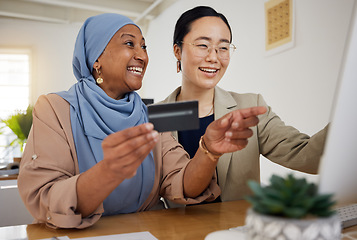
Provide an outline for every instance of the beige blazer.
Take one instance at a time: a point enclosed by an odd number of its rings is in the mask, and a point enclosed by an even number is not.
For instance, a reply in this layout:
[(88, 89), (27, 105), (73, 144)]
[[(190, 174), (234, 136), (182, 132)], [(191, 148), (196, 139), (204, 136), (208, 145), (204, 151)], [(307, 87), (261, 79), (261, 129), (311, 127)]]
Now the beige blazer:
[[(217, 166), (218, 180), (219, 185), (222, 191), (221, 197), (222, 201), (238, 200), (251, 193), (247, 185), (248, 180), (260, 181), (260, 153), (271, 161), (291, 169), (302, 171), (308, 173), (317, 174), (319, 163), (323, 150), (327, 127), (311, 137), (305, 134), (301, 133), (296, 129), (290, 126), (285, 125), (283, 121), (278, 117), (266, 103), (260, 94), (240, 94), (226, 91), (216, 86), (214, 98), (214, 109), (215, 119), (218, 119), (224, 115), (234, 110), (256, 106), (266, 106), (268, 110), (265, 114), (259, 117), (259, 124), (252, 128), (253, 132), (253, 136), (249, 140), (247, 147), (240, 151), (225, 154), (220, 158)], [(163, 101), (163, 103), (174, 102), (181, 89), (180, 86)], [(177, 132), (173, 132), (173, 136), (177, 139)]]
[[(72, 228), (84, 228), (90, 226), (100, 219), (103, 209), (102, 205), (87, 218), (83, 218), (76, 210), (77, 205), (76, 182), (80, 175), (75, 147), (72, 132), (70, 118), (70, 105), (62, 98), (54, 93), (44, 96), (40, 96), (33, 110), (33, 124), (21, 162), (18, 180), (18, 188), (21, 196), (27, 208), (37, 222), (45, 222), (49, 227)], [(198, 197), (194, 199), (185, 197), (183, 193), (183, 175), (186, 167), (190, 160), (186, 153), (169, 132), (160, 134), (160, 138), (153, 151), (155, 163), (155, 182), (150, 195), (138, 211), (150, 210), (157, 207), (160, 196), (175, 202), (183, 204), (195, 204), (206, 200), (212, 201), (221, 193), (214, 175), (209, 187)]]

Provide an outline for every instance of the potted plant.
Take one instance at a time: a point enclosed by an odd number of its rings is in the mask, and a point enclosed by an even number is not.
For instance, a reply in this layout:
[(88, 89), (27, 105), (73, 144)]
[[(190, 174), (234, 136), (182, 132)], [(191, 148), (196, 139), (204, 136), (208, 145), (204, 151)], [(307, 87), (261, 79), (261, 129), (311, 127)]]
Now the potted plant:
[(333, 194), (319, 194), (316, 184), (307, 182), (305, 178), (296, 178), (291, 174), (284, 178), (274, 174), (270, 179), (270, 184), (267, 186), (262, 186), (258, 183), (254, 181), (249, 181), (248, 184), (254, 194), (245, 198), (253, 205), (247, 212), (246, 222), (247, 232), (249, 239), (312, 239), (341, 239), (341, 223), (337, 214), (332, 208), (335, 203), (332, 199)]
[(25, 111), (17, 111), (13, 114), (8, 117), (8, 118), (0, 120), (16, 135), (16, 139), (13, 140), (10, 144), (10, 146), (13, 146), (17, 144), (20, 146), (21, 153), (23, 152), (24, 146), (28, 137), (32, 124), (32, 112), (33, 108), (30, 104)]

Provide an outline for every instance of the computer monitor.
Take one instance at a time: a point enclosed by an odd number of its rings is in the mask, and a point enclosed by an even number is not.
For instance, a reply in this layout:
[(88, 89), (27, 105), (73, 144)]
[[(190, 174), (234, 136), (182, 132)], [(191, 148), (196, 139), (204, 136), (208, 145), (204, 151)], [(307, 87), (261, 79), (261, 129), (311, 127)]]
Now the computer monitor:
[(338, 87), (335, 94), (334, 105), (332, 112), (331, 119), (324, 151), (321, 161), (319, 171), (319, 193), (333, 193), (338, 206), (340, 206), (357, 203), (357, 2), (355, 1), (350, 23), (349, 34), (346, 41), (343, 59), (340, 70)]

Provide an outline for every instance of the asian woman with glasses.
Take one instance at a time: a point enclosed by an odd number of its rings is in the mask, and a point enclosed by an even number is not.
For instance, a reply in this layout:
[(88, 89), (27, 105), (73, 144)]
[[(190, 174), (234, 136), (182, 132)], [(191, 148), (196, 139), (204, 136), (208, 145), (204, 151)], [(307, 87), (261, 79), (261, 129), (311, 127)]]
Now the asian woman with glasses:
[(169, 95), (163, 102), (170, 102), (190, 100), (199, 100), (200, 130), (172, 132), (174, 136), (192, 157), (199, 146), (199, 140), (205, 132), (207, 127), (211, 122), (227, 113), (237, 109), (255, 106), (266, 106), (268, 110), (264, 115), (259, 116), (259, 124), (251, 129), (253, 135), (243, 150), (224, 154), (220, 157), (216, 170), (218, 177), (218, 183), (222, 191), (221, 196), (216, 201), (226, 201), (242, 199), (246, 195), (251, 193), (247, 185), (247, 180), (253, 180), (260, 181), (260, 155), (264, 156), (273, 162), (292, 169), (314, 174), (317, 173), (320, 157), (322, 153), (327, 130), (326, 128), (311, 137), (290, 126), (286, 126), (282, 120), (278, 117), (266, 103), (260, 94), (241, 94), (227, 91), (217, 86), (224, 74), (229, 64), (231, 55), (236, 48), (232, 43), (232, 33), (229, 23), (224, 15), (207, 6), (199, 6), (184, 12), (176, 23), (173, 40), (173, 48), (177, 63), (177, 72), (182, 74), (182, 85)]

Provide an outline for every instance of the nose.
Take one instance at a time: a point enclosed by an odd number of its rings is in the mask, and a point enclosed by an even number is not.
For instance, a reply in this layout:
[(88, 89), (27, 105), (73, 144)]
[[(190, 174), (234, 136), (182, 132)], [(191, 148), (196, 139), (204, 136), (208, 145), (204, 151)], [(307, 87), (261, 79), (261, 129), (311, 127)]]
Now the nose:
[(208, 54), (206, 58), (206, 61), (213, 62), (217, 62), (218, 58), (218, 51), (216, 47), (211, 47), (213, 48), (209, 49)]
[(134, 59), (139, 60), (145, 62), (149, 61), (148, 60), (148, 55), (146, 51), (147, 50), (142, 49), (144, 48), (138, 47), (135, 52), (134, 57)]

